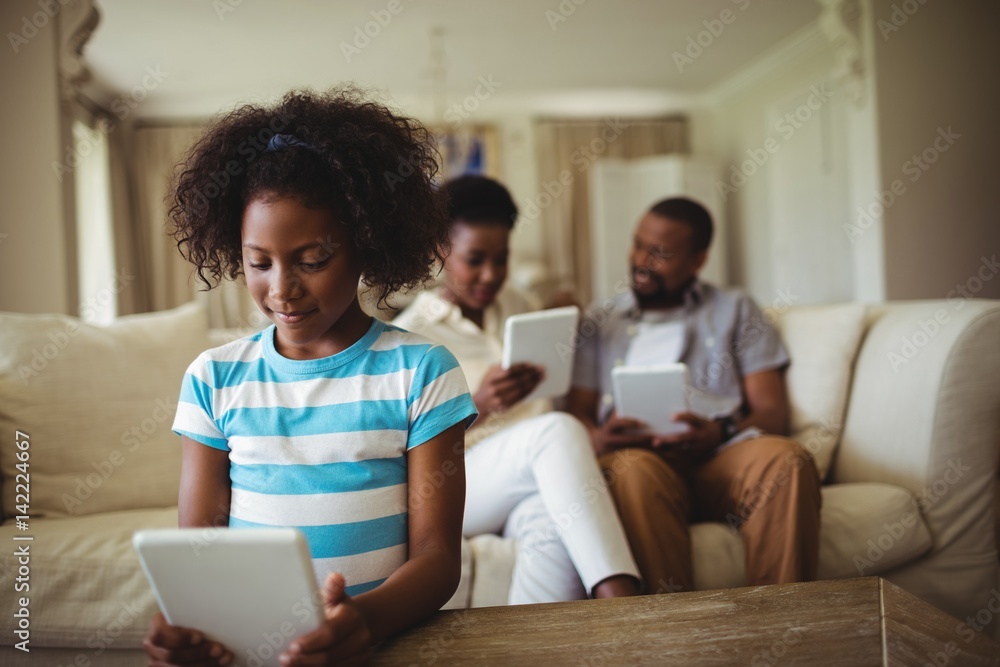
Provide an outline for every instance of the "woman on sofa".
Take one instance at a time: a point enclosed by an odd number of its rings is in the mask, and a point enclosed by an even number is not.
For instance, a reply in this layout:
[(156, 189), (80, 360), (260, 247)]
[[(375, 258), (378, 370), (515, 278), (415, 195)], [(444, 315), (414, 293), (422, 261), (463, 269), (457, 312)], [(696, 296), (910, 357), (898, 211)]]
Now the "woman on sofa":
[(501, 369), (501, 331), (507, 316), (538, 309), (531, 299), (506, 285), (510, 235), (518, 211), (507, 189), (498, 182), (481, 176), (462, 176), (447, 183), (443, 189), (448, 200), (451, 248), (444, 261), (442, 286), (420, 294), (392, 323), (442, 343), (456, 356), (468, 382), (480, 417), (466, 436), (467, 495), (463, 530), (466, 536), (497, 532), (518, 539), (518, 551), (508, 601), (513, 604), (631, 595), (639, 593), (638, 571), (627, 544), (624, 532), (593, 455), (585, 428), (571, 415), (552, 411), (549, 401), (522, 401), (542, 379), (544, 369), (523, 364)]

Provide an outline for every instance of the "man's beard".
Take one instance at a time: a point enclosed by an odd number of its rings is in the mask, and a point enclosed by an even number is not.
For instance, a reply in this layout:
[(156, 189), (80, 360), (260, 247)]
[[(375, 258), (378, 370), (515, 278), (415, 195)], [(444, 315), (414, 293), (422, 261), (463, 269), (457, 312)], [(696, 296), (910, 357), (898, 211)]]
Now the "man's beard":
[[(632, 272), (632, 289), (641, 309), (670, 307), (683, 303), (683, 296), (685, 291), (690, 283), (689, 281), (677, 291), (668, 289), (662, 277), (650, 271), (646, 271), (633, 267)], [(654, 289), (646, 292), (640, 292), (637, 288), (636, 277), (641, 272), (648, 280)]]

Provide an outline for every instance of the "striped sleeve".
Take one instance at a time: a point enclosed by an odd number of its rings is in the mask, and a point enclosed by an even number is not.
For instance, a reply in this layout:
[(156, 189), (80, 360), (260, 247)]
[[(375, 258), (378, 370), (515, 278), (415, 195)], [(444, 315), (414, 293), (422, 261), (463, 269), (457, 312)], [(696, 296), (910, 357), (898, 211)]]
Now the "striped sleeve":
[(183, 378), (172, 430), (179, 435), (188, 437), (193, 440), (220, 450), (229, 451), (228, 439), (223, 434), (213, 416), (213, 389), (210, 376), (210, 362), (204, 353), (196, 359), (188, 368)]
[(454, 355), (443, 346), (435, 345), (428, 349), (415, 370), (408, 399), (409, 432), (406, 446), (407, 450), (426, 442), (457, 423), (464, 421), (467, 429), (478, 415), (463, 373)]

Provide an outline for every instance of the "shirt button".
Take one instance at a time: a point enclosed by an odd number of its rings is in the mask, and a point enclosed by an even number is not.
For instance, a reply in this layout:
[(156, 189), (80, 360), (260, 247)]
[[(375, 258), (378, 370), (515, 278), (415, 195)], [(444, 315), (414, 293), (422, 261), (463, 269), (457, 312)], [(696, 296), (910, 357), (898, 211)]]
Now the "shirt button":
[(710, 348), (714, 346), (716, 340), (712, 337), (707, 337), (704, 342), (706, 347)]
[(609, 405), (613, 404), (614, 400), (611, 394), (604, 394), (602, 400), (605, 405)]
[(624, 365), (624, 363), (623, 359), (617, 359), (613, 362), (615, 367), (619, 367)]
[(635, 336), (638, 332), (638, 328), (634, 325), (630, 325), (627, 329), (627, 334), (630, 336)]

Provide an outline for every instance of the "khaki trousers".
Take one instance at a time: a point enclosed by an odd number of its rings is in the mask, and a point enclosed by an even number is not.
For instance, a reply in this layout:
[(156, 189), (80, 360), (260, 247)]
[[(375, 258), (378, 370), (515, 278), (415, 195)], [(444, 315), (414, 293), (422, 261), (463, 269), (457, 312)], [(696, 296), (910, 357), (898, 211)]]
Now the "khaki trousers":
[(745, 548), (747, 585), (757, 585), (809, 581), (817, 576), (821, 495), (817, 470), (810, 454), (794, 441), (779, 436), (764, 436), (732, 444), (708, 459), (694, 462), (679, 456), (642, 449), (625, 449), (601, 456), (599, 460), (620, 515), (631, 549), (649, 593), (694, 590), (689, 522), (722, 521), (741, 534)]

